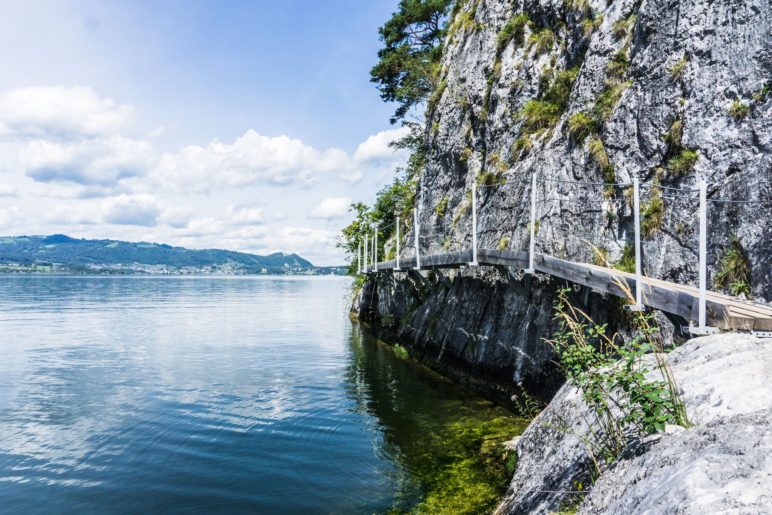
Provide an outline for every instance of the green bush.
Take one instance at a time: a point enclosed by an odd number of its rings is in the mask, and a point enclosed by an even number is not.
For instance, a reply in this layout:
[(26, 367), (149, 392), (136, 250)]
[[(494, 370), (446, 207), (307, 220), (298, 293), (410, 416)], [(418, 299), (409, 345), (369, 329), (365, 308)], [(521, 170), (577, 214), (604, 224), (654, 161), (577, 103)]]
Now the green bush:
[(561, 113), (565, 110), (568, 105), (570, 99), (570, 95), (574, 84), (578, 76), (579, 70), (578, 66), (570, 69), (560, 71), (554, 74), (544, 95), (545, 100), (555, 105)]
[(673, 173), (677, 175), (684, 175), (693, 169), (697, 162), (699, 157), (698, 153), (696, 151), (689, 149), (682, 149), (680, 153), (673, 157), (668, 162), (668, 169)]
[[(617, 334), (609, 335), (607, 326), (595, 323), (589, 315), (572, 305), (569, 299), (570, 289), (561, 289), (555, 304), (555, 319), (559, 327), (550, 342), (559, 357), (559, 363), (569, 382), (579, 389), (583, 399), (593, 414), (592, 418), (597, 427), (588, 429), (586, 434), (577, 436), (587, 445), (596, 478), (619, 458), (631, 438), (635, 439), (665, 430), (665, 424), (676, 424), (686, 427), (690, 425), (673, 376), (663, 350), (658, 328), (653, 314), (633, 313), (634, 336), (623, 342)], [(660, 373), (660, 379), (648, 379), (655, 369)], [(647, 360), (647, 355), (653, 356), (653, 363)]]
[(533, 143), (530, 135), (526, 134), (517, 138), (513, 143), (511, 152), (513, 158), (518, 157), (522, 154), (527, 154), (531, 151), (533, 147)]
[(765, 102), (767, 96), (770, 90), (770, 83), (767, 83), (760, 89), (754, 93), (753, 92), (752, 99), (753, 101), (758, 104)]
[(500, 186), (506, 184), (506, 178), (501, 174), (496, 172), (486, 171), (482, 171), (477, 176), (477, 181), (478, 185), (487, 186)]

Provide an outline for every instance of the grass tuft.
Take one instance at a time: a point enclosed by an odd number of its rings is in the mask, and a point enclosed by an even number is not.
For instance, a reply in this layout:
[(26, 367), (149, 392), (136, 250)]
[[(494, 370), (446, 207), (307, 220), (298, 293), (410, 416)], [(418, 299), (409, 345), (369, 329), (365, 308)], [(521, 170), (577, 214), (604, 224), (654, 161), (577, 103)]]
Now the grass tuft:
[(688, 57), (685, 55), (679, 59), (670, 69), (671, 78), (677, 81), (682, 81), (685, 75), (686, 69), (689, 62)]
[(732, 295), (738, 295), (742, 293), (750, 294), (750, 264), (745, 251), (738, 236), (733, 234), (729, 245), (721, 257), (718, 268), (713, 281), (716, 287), (728, 289)]
[(695, 151), (690, 149), (682, 149), (679, 153), (668, 161), (668, 169), (676, 175), (683, 176), (694, 168), (699, 158), (699, 154)]
[(741, 120), (747, 117), (750, 111), (749, 105), (745, 103), (738, 99), (735, 99), (731, 104), (728, 110), (729, 114), (736, 120)]

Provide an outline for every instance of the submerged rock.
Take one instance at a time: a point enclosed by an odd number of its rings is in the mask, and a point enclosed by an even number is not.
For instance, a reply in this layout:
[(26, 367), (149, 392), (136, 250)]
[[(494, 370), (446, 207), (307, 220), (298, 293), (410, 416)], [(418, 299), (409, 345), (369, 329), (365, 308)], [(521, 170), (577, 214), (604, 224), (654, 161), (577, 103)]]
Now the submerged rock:
[(518, 466), (507, 494), (496, 513), (549, 513), (570, 506), (579, 507), (578, 513), (752, 513), (763, 513), (772, 503), (768, 486), (772, 478), (772, 432), (771, 387), (768, 382), (772, 367), (772, 340), (743, 335), (726, 334), (693, 339), (667, 355), (692, 427), (655, 435), (634, 444), (589, 489), (591, 464), (582, 436), (588, 432), (591, 414), (576, 388), (567, 384), (558, 393), (550, 404), (529, 426), (517, 443)]

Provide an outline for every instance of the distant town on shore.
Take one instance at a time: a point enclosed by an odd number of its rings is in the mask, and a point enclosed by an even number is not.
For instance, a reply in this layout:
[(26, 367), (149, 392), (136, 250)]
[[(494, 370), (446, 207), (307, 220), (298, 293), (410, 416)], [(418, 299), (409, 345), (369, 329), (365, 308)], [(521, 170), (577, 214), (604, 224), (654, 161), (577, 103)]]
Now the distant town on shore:
[(30, 236), (0, 237), (0, 273), (139, 275), (254, 275), (258, 274), (305, 275), (344, 275), (348, 268), (341, 266), (318, 267), (296, 254), (275, 253), (265, 256), (241, 252), (216, 249), (197, 250), (156, 243), (136, 242), (102, 239), (79, 239), (61, 234), (46, 236)]

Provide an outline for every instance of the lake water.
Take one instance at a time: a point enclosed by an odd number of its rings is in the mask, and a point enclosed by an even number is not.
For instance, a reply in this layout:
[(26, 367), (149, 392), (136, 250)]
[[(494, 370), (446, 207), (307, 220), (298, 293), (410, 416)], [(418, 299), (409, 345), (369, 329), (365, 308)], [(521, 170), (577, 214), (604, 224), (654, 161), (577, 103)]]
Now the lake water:
[(503, 477), (498, 443), (521, 432), (523, 421), (437, 377), (412, 361), (400, 358), (347, 318), (350, 279), (316, 277), (185, 278), (0, 276), (0, 512), (137, 513), (160, 512), (367, 513), (418, 508), (452, 512), (471, 500), (473, 509), (488, 507), (501, 492)]

